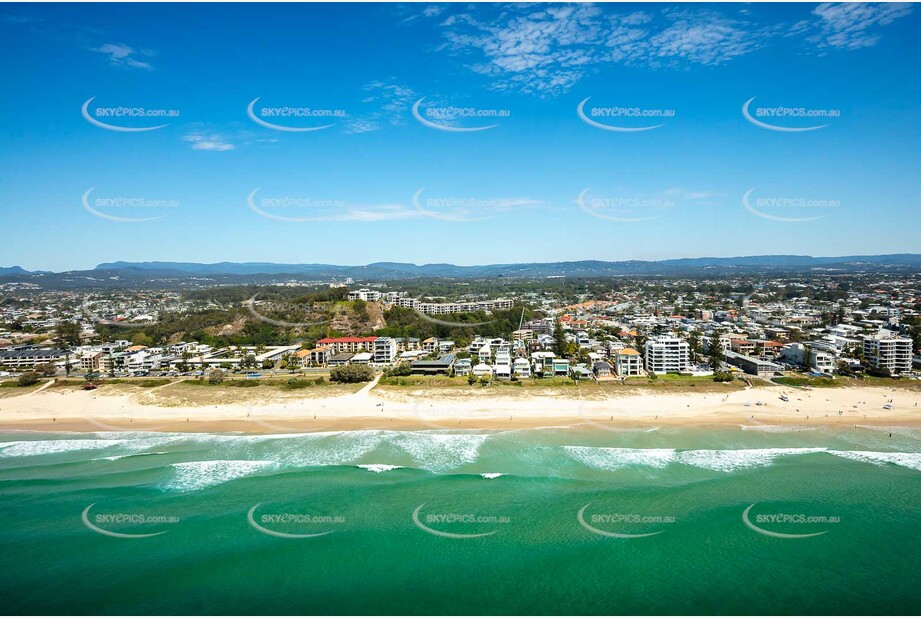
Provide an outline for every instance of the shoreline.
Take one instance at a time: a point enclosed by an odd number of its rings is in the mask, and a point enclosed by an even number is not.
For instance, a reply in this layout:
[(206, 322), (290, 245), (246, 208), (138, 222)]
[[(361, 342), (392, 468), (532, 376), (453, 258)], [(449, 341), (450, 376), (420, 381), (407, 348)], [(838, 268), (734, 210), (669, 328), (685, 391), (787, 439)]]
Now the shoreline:
[[(404, 392), (376, 389), (373, 382), (357, 392), (326, 397), (247, 397), (241, 393), (238, 402), (175, 406), (152, 391), (69, 391), (42, 390), (0, 399), (0, 431), (130, 432), (136, 431), (187, 432), (192, 433), (237, 432), (258, 434), (369, 430), (502, 430), (558, 427), (611, 430), (665, 426), (681, 427), (752, 426), (776, 425), (808, 428), (823, 426), (921, 426), (921, 392), (881, 387), (867, 387), (806, 390), (794, 387), (759, 388), (721, 392), (663, 393), (632, 391), (598, 401), (544, 395), (524, 397), (482, 395), (457, 397), (454, 393), (425, 388)], [(892, 400), (892, 410), (882, 408)]]

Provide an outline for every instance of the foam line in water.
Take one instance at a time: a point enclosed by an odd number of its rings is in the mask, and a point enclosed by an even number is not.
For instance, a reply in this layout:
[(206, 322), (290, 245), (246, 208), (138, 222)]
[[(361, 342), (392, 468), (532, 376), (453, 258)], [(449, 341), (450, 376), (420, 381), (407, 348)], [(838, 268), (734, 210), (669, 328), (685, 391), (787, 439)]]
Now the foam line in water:
[(892, 464), (916, 470), (921, 472), (921, 453), (891, 452), (857, 451), (844, 451), (830, 450), (828, 454), (856, 461), (878, 465)]
[(616, 470), (627, 467), (638, 466), (646, 466), (656, 468), (663, 468), (675, 460), (675, 449), (662, 448), (658, 449), (643, 449), (575, 446), (564, 446), (563, 449), (575, 460), (589, 467), (604, 470)]
[(772, 464), (776, 458), (785, 456), (806, 454), (826, 451), (824, 448), (818, 447), (814, 448), (776, 448), (725, 450), (692, 450), (679, 452), (676, 458), (677, 462), (694, 467), (723, 472), (730, 472), (735, 470), (768, 466)]
[(172, 464), (173, 476), (166, 484), (166, 488), (178, 491), (194, 491), (214, 486), (264, 470), (275, 468), (277, 463), (270, 461), (229, 460), (208, 460), (204, 461), (186, 462)]
[(386, 464), (358, 464), (357, 467), (372, 472), (377, 473), (381, 473), (394, 470), (403, 468), (403, 466)]
[(489, 437), (489, 434), (464, 434), (400, 432), (391, 437), (392, 443), (406, 452), (421, 468), (436, 472), (449, 470), (471, 462), (476, 461), (480, 448)]
[(88, 450), (99, 450), (114, 447), (129, 442), (129, 440), (107, 440), (85, 439), (74, 439), (72, 440), (46, 440), (20, 441), (0, 443), (0, 457), (23, 457)]

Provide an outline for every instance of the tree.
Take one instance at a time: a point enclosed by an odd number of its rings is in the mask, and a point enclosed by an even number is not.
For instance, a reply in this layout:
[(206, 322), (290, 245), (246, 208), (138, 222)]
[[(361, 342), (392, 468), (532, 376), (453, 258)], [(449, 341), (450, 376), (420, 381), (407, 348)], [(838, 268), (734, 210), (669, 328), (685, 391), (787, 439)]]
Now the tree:
[(19, 376), (18, 381), (18, 386), (23, 387), (31, 386), (39, 382), (40, 376), (37, 372), (25, 372)]
[(332, 382), (345, 383), (355, 383), (371, 381), (374, 377), (374, 372), (368, 365), (344, 365), (335, 367), (330, 370), (330, 379)]
[(561, 358), (566, 356), (567, 349), (565, 337), (562, 324), (558, 317), (554, 321), (554, 330), (553, 334), (554, 340), (552, 350), (556, 356)]
[(36, 370), (46, 377), (54, 376), (57, 372), (57, 368), (55, 364), (50, 362), (36, 367)]
[(468, 374), (467, 379), (468, 385), (472, 386), (476, 384), (477, 380), (476, 376), (472, 373), (472, 372)]
[(714, 332), (710, 337), (708, 341), (708, 351), (711, 367), (715, 372), (719, 372), (722, 367), (725, 360), (725, 354), (718, 333)]
[(132, 343), (135, 345), (141, 345), (149, 347), (154, 343), (150, 336), (143, 332), (136, 332), (132, 337)]
[(217, 368), (213, 368), (209, 373), (208, 380), (210, 384), (218, 384), (223, 382), (225, 376), (223, 371)]
[(80, 339), (81, 330), (78, 323), (69, 321), (60, 321), (55, 328), (55, 336), (61, 345), (73, 346), (77, 346), (81, 344), (81, 337)]
[(697, 358), (701, 353), (701, 335), (700, 331), (695, 329), (690, 334), (688, 340), (692, 360), (697, 360)]

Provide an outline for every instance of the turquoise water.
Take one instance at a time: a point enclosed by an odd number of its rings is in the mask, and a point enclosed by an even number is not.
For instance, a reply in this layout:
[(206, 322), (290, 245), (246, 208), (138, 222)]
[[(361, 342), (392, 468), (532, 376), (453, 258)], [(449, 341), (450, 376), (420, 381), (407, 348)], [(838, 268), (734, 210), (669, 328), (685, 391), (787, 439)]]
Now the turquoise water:
[(8, 432), (0, 434), (0, 587), (4, 613), (178, 614), (918, 614), (921, 606), (921, 432), (899, 428), (676, 429), (613, 431), (584, 427), (495, 432), (378, 431), (262, 436), (201, 434)]

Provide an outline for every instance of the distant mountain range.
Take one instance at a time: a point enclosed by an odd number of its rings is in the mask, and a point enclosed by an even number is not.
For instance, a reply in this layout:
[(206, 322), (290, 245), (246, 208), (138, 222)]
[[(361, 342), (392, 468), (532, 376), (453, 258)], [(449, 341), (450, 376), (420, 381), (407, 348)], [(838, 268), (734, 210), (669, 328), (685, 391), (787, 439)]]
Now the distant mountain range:
[(787, 255), (748, 256), (724, 258), (688, 258), (653, 261), (588, 261), (502, 264), (463, 266), (448, 264), (415, 264), (391, 262), (381, 262), (360, 266), (321, 264), (285, 264), (258, 262), (205, 264), (184, 262), (114, 262), (101, 264), (92, 270), (56, 273), (28, 271), (17, 266), (0, 269), (0, 281), (29, 281), (55, 287), (109, 286), (161, 281), (165, 283), (178, 279), (193, 277), (225, 283), (264, 283), (284, 277), (305, 280), (340, 280), (350, 277), (358, 281), (402, 280), (420, 278), (513, 278), (641, 276), (701, 276), (730, 274), (787, 273), (829, 270), (844, 272), (877, 271), (921, 271), (921, 254), (888, 254), (890, 255), (823, 257)]
[(224, 262), (213, 264), (174, 262), (117, 262), (100, 264), (95, 270), (117, 270), (138, 269), (166, 274), (225, 275), (276, 275), (287, 274), (318, 277), (351, 277), (357, 279), (394, 279), (428, 277), (507, 277), (520, 278), (558, 276), (584, 277), (601, 276), (657, 274), (684, 274), (689, 272), (727, 268), (807, 269), (826, 267), (847, 267), (851, 269), (886, 267), (921, 267), (921, 254), (894, 254), (873, 256), (818, 257), (787, 255), (775, 255), (722, 258), (687, 258), (656, 261), (589, 261), (500, 264), (472, 266), (460, 266), (449, 264), (417, 264), (390, 262), (379, 262), (361, 266), (348, 266), (325, 264), (240, 263)]

